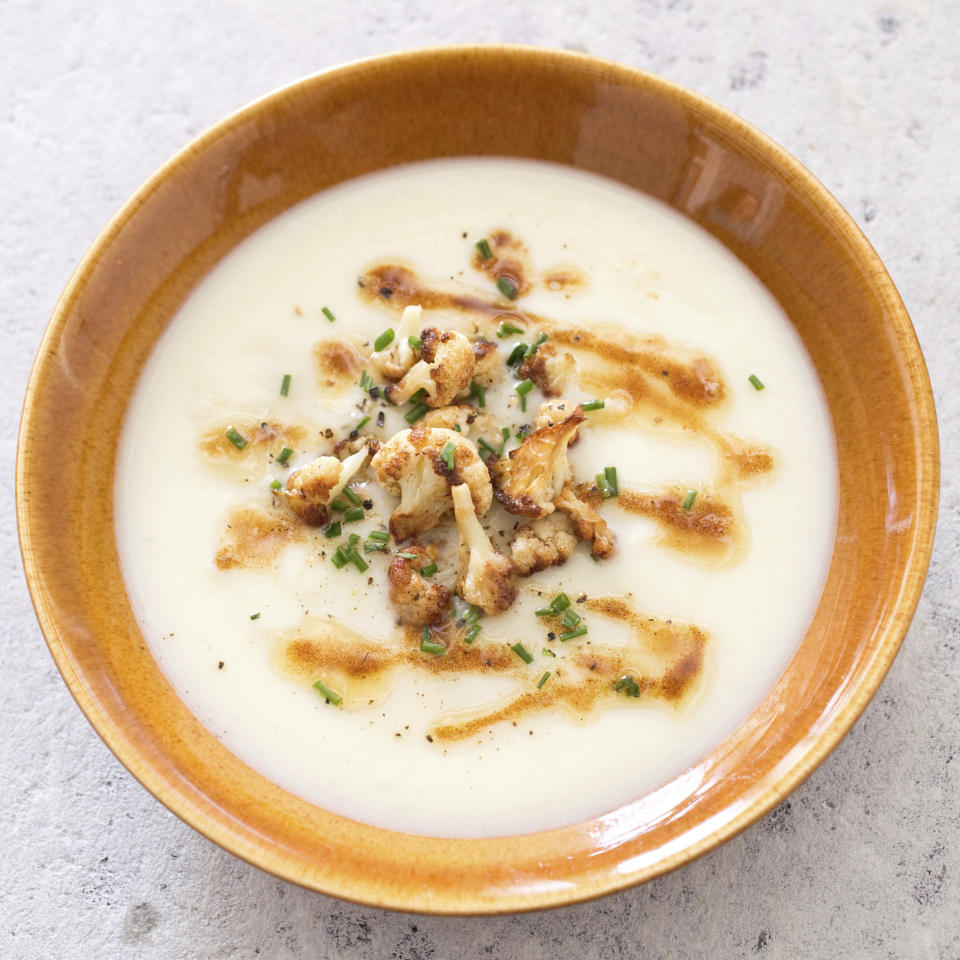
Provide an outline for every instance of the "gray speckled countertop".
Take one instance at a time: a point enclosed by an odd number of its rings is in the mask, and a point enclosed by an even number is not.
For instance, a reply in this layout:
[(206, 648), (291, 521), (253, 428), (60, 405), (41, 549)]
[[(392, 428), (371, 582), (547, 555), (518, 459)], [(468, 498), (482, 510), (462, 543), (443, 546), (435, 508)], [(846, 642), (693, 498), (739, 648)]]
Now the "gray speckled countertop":
[[(958, 344), (960, 179), (953, 150), (960, 141), (960, 5), (953, 0), (635, 0), (430, 3), (426, 0), (356, 0), (348, 11), (329, 2), (177, 0), (163, 3), (1, 0), (0, 117), (0, 316), (6, 374), (0, 387), (0, 564), (0, 660), (2, 667), (0, 786), (0, 956), (7, 958), (404, 958), (718, 958), (959, 958), (960, 952), (960, 603), (955, 588), (960, 539), (958, 476), (960, 394), (955, 385)], [(585, 50), (662, 74), (735, 109), (796, 154), (835, 193), (866, 231), (900, 288), (928, 358), (940, 417), (944, 470), (939, 535), (926, 589), (900, 657), (853, 732), (803, 787), (754, 828), (688, 867), (644, 886), (589, 904), (533, 915), (451, 920), (381, 912), (337, 902), (274, 879), (213, 846), (159, 805), (117, 763), (75, 706), (47, 653), (27, 598), (16, 544), (12, 468), (19, 411), (29, 367), (48, 315), (77, 261), (109, 216), (151, 171), (210, 123), (270, 89), (342, 60), (428, 43), (475, 40), (520, 42)]]

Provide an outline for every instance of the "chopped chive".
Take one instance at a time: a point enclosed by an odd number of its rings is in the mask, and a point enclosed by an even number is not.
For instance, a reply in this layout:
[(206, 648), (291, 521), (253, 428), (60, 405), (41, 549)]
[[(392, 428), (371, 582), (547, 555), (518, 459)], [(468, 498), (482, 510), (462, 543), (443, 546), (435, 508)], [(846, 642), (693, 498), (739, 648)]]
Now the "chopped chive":
[(532, 426), (528, 424), (522, 425), (515, 435), (518, 441), (522, 443), (531, 432), (532, 430)]
[(526, 396), (535, 386), (534, 381), (528, 378), (522, 381), (514, 387), (521, 398), (521, 408), (524, 412), (526, 409)]
[(583, 618), (573, 610), (569, 608), (564, 614), (561, 620), (562, 625), (569, 630), (578, 626)]
[(535, 610), (535, 615), (539, 617), (553, 616), (556, 615), (554, 610), (552, 607), (548, 606), (549, 607), (539, 608)]
[(273, 491), (280, 490), (283, 486), (282, 482), (275, 478), (270, 481), (269, 487)]
[(541, 332), (538, 336), (535, 342), (528, 347), (527, 348), (524, 354), (524, 358), (530, 358), (536, 353), (540, 345), (547, 341), (548, 338), (546, 334)]
[(394, 339), (395, 335), (393, 328), (388, 328), (378, 336), (374, 342), (374, 348), (375, 352), (383, 351)]
[(249, 441), (232, 426), (230, 426), (225, 432), (226, 438), (239, 450), (243, 450)]
[(605, 475), (602, 473), (598, 473), (595, 478), (595, 482), (599, 490), (602, 495), (603, 499), (607, 499), (613, 496), (612, 490), (610, 488)]
[(322, 680), (318, 680), (312, 686), (325, 698), (328, 703), (338, 706), (342, 703), (342, 696), (327, 686)]
[(626, 696), (639, 698), (641, 694), (641, 690), (639, 685), (631, 675), (624, 675), (614, 683), (614, 690), (617, 692), (623, 692)]
[(419, 559), (419, 554), (411, 552), (404, 551), (400, 551), (395, 555), (403, 559), (414, 560)]
[(497, 277), (496, 285), (498, 289), (507, 299), (512, 300), (516, 298), (518, 291), (517, 286), (510, 280), (503, 276)]
[(449, 440), (443, 447), (439, 455), (446, 465), (448, 469), (452, 471), (454, 468), (454, 459), (457, 445)]
[(417, 403), (409, 412), (405, 414), (404, 418), (407, 422), (412, 424), (425, 415), (430, 409), (429, 405), (425, 403)]
[(420, 568), (420, 575), (424, 577), (430, 576), (436, 573), (438, 569), (438, 565), (434, 561)]
[(454, 424), (454, 430), (457, 432), (462, 432), (462, 429), (459, 423), (455, 423), (457, 424)]
[(524, 647), (522, 643), (519, 642), (513, 645), (509, 648), (520, 657), (527, 665), (533, 661), (533, 655)]
[(476, 639), (482, 629), (480, 623), (474, 623), (465, 634), (463, 639), (466, 644), (472, 644)]
[(413, 350), (418, 351), (422, 350), (423, 343), (422, 338), (415, 336), (409, 336), (407, 339), (408, 344)]
[(588, 630), (587, 625), (582, 625), (577, 628), (568, 632), (559, 634), (559, 640), (565, 642), (587, 634)]
[(683, 510), (688, 511), (691, 509), (697, 497), (697, 490), (689, 489), (681, 505)]
[(353, 489), (348, 486), (345, 486), (342, 491), (343, 495), (355, 506), (359, 506), (362, 502), (361, 498)]
[(555, 652), (554, 652), (548, 648), (543, 648), (541, 652), (543, 655), (555, 658), (556, 656)]
[(470, 385), (470, 390), (469, 395), (471, 399), (475, 398), (479, 407), (485, 407), (485, 388), (479, 384), (472, 381)]
[(524, 343), (519, 343), (514, 348), (509, 355), (506, 361), (507, 365), (511, 367), (519, 363), (524, 359), (528, 345)]
[(283, 396), (288, 396), (290, 386), (292, 379), (292, 375), (288, 373), (283, 375), (281, 384), (280, 393)]
[(499, 458), (500, 455), (497, 448), (493, 446), (482, 437), (477, 439), (477, 445), (483, 448)]
[(342, 524), (338, 521), (329, 524), (324, 530), (325, 538), (332, 539), (340, 536), (342, 532)]
[(420, 651), (436, 656), (442, 655), (446, 653), (446, 647), (441, 643), (432, 640), (432, 635), (429, 628), (424, 628), (421, 634)]
[(327, 318), (331, 323), (335, 321), (336, 318), (332, 311), (326, 306), (321, 307), (321, 311)]
[(369, 539), (384, 542), (389, 541), (390, 535), (387, 531), (377, 530), (372, 530), (367, 535)]
[(503, 427), (501, 430), (502, 441), (497, 451), (498, 458), (502, 458), (506, 445), (510, 438), (511, 434), (509, 428)]
[(560, 593), (551, 603), (551, 607), (554, 613), (558, 614), (570, 606), (571, 602), (570, 598), (564, 593)]
[(347, 543), (348, 547), (354, 547), (361, 539), (358, 533), (351, 533), (348, 538)]
[(367, 424), (371, 419), (371, 415), (366, 415), (358, 421), (355, 430), (359, 430)]
[(261, 614), (260, 612), (257, 612), (251, 615), (250, 615), (249, 619), (252, 621), (256, 620), (260, 618)]
[(329, 505), (331, 509), (339, 512), (343, 512), (348, 509), (349, 505), (345, 502), (339, 499), (334, 499)]
[(361, 572), (367, 571), (369, 564), (360, 556), (355, 547), (350, 547), (346, 552), (348, 560), (353, 563), (356, 568)]
[(295, 451), (285, 445), (275, 459), (278, 464), (286, 464)]
[(757, 391), (762, 391), (765, 387), (765, 386), (756, 375), (752, 374), (748, 378), (749, 381)]
[(581, 405), (584, 412), (587, 412), (605, 408), (605, 400), (601, 399), (595, 399), (585, 402)]
[(479, 607), (471, 604), (464, 615), (464, 620), (469, 623), (476, 623), (483, 615), (483, 610)]
[(367, 540), (363, 545), (364, 553), (379, 552), (385, 552), (387, 549), (387, 545), (381, 542)]
[[(523, 328), (518, 327), (511, 323), (504, 321), (499, 324), (496, 333), (497, 337), (501, 339), (514, 335), (521, 335), (525, 332)], [(516, 291), (514, 287), (514, 296)]]
[(337, 549), (336, 553), (332, 556), (331, 561), (337, 569), (341, 569), (348, 563), (348, 557), (346, 552), (341, 545)]
[(359, 385), (364, 392), (369, 391), (374, 386), (374, 382), (367, 372), (363, 370), (360, 378)]
[(619, 492), (618, 480), (616, 467), (609, 466), (604, 468), (604, 472), (605, 478), (612, 492), (612, 496), (614, 497), (618, 496)]
[(414, 405), (416, 405), (424, 401), (427, 396), (427, 392), (425, 388), (419, 388), (410, 398), (409, 402)]
[(486, 238), (476, 241), (475, 245), (479, 252), (482, 260), (489, 260), (492, 256), (492, 251)]
[(356, 522), (365, 518), (364, 510), (359, 507), (351, 507), (344, 512), (344, 522)]
[(541, 689), (550, 677), (551, 675), (550, 671), (546, 671), (541, 677), (537, 684), (537, 689)]

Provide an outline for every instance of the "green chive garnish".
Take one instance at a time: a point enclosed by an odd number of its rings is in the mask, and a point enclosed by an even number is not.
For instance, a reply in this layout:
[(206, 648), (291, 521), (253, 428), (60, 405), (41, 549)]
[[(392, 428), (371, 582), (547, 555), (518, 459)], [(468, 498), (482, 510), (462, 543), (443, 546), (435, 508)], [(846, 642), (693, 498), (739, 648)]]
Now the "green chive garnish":
[(407, 413), (405, 414), (404, 418), (407, 422), (412, 424), (425, 415), (430, 409), (429, 405), (425, 403), (418, 403)]
[(285, 445), (275, 459), (278, 464), (286, 464), (295, 451)]
[(331, 323), (335, 321), (335, 316), (332, 312), (327, 306), (323, 306), (321, 309), (323, 313)]
[(476, 241), (475, 245), (480, 253), (481, 260), (487, 260), (492, 258), (492, 251), (486, 238)]
[(448, 469), (452, 471), (454, 468), (454, 460), (456, 449), (456, 444), (452, 442), (448, 441), (441, 450), (440, 456), (446, 465)]
[(371, 419), (371, 415), (366, 415), (358, 422), (355, 428), (357, 430), (359, 430), (367, 424)]
[(260, 612), (255, 612), (257, 613), (251, 614), (249, 619), (252, 621), (256, 620), (260, 618), (261, 614)]
[(498, 289), (507, 299), (512, 300), (516, 298), (518, 292), (518, 288), (514, 283), (504, 276), (497, 277), (496, 285)]
[(342, 532), (342, 526), (339, 521), (330, 523), (324, 530), (325, 538), (332, 539), (340, 536)]
[(762, 391), (765, 387), (765, 386), (756, 375), (752, 374), (748, 378), (749, 381), (757, 391)]
[(421, 651), (435, 656), (443, 655), (446, 651), (446, 647), (442, 644), (432, 640), (432, 634), (429, 628), (424, 627), (421, 633), (421, 643), (420, 647)]
[(611, 498), (613, 494), (606, 479), (605, 474), (601, 473), (596, 475), (595, 480), (596, 484), (604, 499)]
[(485, 407), (485, 388), (477, 383), (472, 381), (470, 385), (470, 391), (469, 395), (471, 399), (476, 399), (478, 407)]
[(569, 630), (578, 626), (582, 619), (573, 609), (567, 609), (561, 620), (562, 625)]
[(280, 394), (283, 396), (288, 396), (290, 386), (292, 379), (292, 374), (284, 374), (281, 383)]
[(550, 677), (551, 673), (547, 670), (541, 677), (537, 684), (537, 689), (541, 689)]
[(367, 535), (369, 539), (384, 542), (389, 541), (390, 535), (388, 532), (379, 530), (372, 530)]
[(351, 547), (346, 551), (346, 555), (349, 561), (353, 563), (356, 568), (361, 572), (367, 571), (369, 564), (360, 556), (355, 547)]
[(639, 698), (641, 694), (641, 690), (639, 685), (631, 675), (625, 675), (614, 683), (614, 690), (617, 692), (623, 692), (626, 696)]
[(354, 532), (349, 535), (347, 543), (348, 543), (348, 547), (352, 547), (359, 543), (360, 539), (360, 535)]
[(408, 336), (408, 343), (411, 348), (416, 351), (422, 350), (423, 343), (422, 339), (416, 336)]
[(270, 489), (275, 491), (281, 489), (283, 485), (282, 482), (275, 478), (270, 481)]
[(523, 343), (518, 343), (514, 348), (508, 357), (506, 362), (508, 366), (513, 366), (521, 362), (526, 355), (528, 345)]
[(568, 641), (587, 634), (588, 630), (587, 625), (582, 625), (579, 627), (566, 633), (562, 633), (558, 636), (560, 641)]
[(410, 560), (414, 560), (419, 559), (419, 554), (411, 552), (400, 551), (396, 555), (401, 558)]
[(556, 653), (548, 648), (543, 648), (541, 652), (543, 655), (556, 658)]
[(570, 598), (564, 593), (560, 593), (551, 601), (550, 605), (544, 608), (536, 609), (535, 616), (558, 616), (571, 605)]
[(548, 337), (545, 333), (540, 333), (536, 341), (527, 348), (524, 354), (525, 358), (530, 358), (536, 353), (540, 345), (547, 341)]
[(468, 623), (475, 624), (483, 615), (483, 610), (479, 607), (471, 605), (467, 610), (463, 618)]
[[(514, 335), (522, 335), (525, 331), (521, 328), (506, 321), (500, 323), (496, 332), (497, 337), (501, 339)], [(511, 286), (515, 295), (517, 290)]]
[(463, 639), (466, 644), (471, 644), (475, 641), (481, 630), (481, 625), (478, 623), (474, 623), (466, 633)]
[(328, 703), (338, 706), (342, 703), (342, 696), (334, 691), (325, 684), (322, 680), (318, 680), (312, 686), (325, 698)]
[(584, 412), (587, 412), (605, 408), (605, 400), (601, 399), (593, 399), (595, 400), (588, 401), (582, 404), (582, 408)]
[(249, 441), (233, 427), (229, 426), (225, 433), (226, 438), (239, 450), (243, 450)]
[(367, 540), (363, 545), (364, 553), (379, 552), (385, 552), (387, 548), (386, 544), (379, 542)]
[(348, 509), (348, 504), (342, 500), (338, 498), (331, 501), (329, 505), (331, 509), (339, 512), (343, 512)]
[(697, 491), (690, 489), (687, 493), (681, 505), (683, 510), (688, 511), (691, 509), (697, 497)]
[(354, 506), (359, 506), (362, 502), (361, 497), (351, 488), (348, 486), (343, 488), (342, 493)]
[(362, 390), (366, 392), (370, 390), (374, 386), (374, 382), (365, 370), (363, 370), (361, 376), (359, 383)]
[(498, 458), (502, 458), (506, 445), (510, 438), (510, 432), (509, 428), (503, 427), (501, 430), (502, 442), (497, 452)]
[(493, 446), (482, 437), (477, 439), (477, 445), (483, 448), (499, 458), (500, 454), (497, 448)]
[(534, 382), (528, 378), (516, 385), (515, 389), (521, 398), (521, 408), (524, 412), (526, 409), (526, 396), (535, 386)]
[(351, 507), (344, 512), (344, 522), (356, 522), (365, 518), (364, 510), (360, 507)]
[(618, 496), (619, 492), (617, 473), (616, 467), (609, 466), (604, 468), (604, 475), (613, 497)]
[(393, 328), (388, 328), (376, 338), (374, 345), (374, 350), (377, 352), (381, 351), (387, 347), (394, 339), (395, 335)]
[(425, 566), (422, 566), (419, 572), (421, 576), (426, 577), (430, 576), (436, 573), (438, 569), (438, 566), (434, 561)]
[(341, 569), (348, 563), (348, 557), (346, 552), (341, 545), (337, 549), (336, 553), (332, 556), (331, 561), (337, 569)]
[(527, 665), (533, 661), (533, 657), (523, 645), (523, 644), (519, 642), (513, 645), (509, 648), (520, 657)]
[(417, 405), (425, 400), (427, 396), (427, 392), (425, 388), (419, 388), (410, 398), (409, 402), (413, 405)]

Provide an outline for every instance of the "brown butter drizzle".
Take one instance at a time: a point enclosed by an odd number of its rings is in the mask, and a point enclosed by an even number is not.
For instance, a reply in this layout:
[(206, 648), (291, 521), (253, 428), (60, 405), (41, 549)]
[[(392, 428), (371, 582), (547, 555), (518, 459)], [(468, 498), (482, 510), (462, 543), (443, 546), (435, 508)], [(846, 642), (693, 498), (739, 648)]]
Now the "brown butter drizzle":
[(303, 539), (303, 526), (277, 509), (268, 511), (252, 506), (233, 508), (228, 514), (220, 546), (215, 556), (215, 564), (220, 570), (265, 568), (273, 563), (287, 544)]

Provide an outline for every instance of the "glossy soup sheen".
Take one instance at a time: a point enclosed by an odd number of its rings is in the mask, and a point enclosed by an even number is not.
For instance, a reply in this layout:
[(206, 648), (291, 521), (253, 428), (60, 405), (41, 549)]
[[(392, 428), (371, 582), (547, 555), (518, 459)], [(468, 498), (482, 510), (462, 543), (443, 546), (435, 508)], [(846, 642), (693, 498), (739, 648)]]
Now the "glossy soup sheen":
[[(536, 831), (596, 815), (676, 777), (733, 731), (771, 688), (804, 634), (826, 575), (836, 518), (836, 460), (828, 415), (813, 367), (778, 304), (731, 254), (680, 215), (621, 185), (573, 170), (524, 161), (461, 159), (399, 167), (341, 185), (296, 207), (245, 241), (198, 286), (159, 342), (130, 404), (121, 444), (116, 492), (118, 544), (129, 594), (157, 661), (195, 714), (240, 757), (280, 785), (322, 806), (371, 824), (428, 835), (491, 836)], [(338, 541), (296, 522), (268, 486), (358, 431), (383, 441), (406, 426), (402, 413), (363, 396), (358, 383), (374, 340), (410, 303), (424, 306), (423, 324), (484, 334), (503, 354), (540, 332), (577, 358), (577, 374), (561, 396), (564, 404), (605, 397), (606, 408), (589, 413), (569, 454), (575, 477), (617, 538), (616, 556), (596, 561), (582, 543), (567, 562), (518, 580), (519, 598), (507, 614), (485, 618), (474, 646), (456, 640), (444, 658), (421, 654), (418, 637), (398, 628), (386, 594), (387, 555), (365, 554), (370, 569), (335, 568), (329, 558)], [(530, 423), (543, 396), (535, 390), (522, 412), (510, 373), (486, 396), (485, 421), (515, 428)], [(365, 517), (343, 533), (384, 528), (396, 501), (377, 486), (369, 469), (356, 482)], [(585, 636), (560, 644), (558, 622), (534, 614), (562, 590), (589, 628)], [(438, 580), (453, 585), (457, 531), (449, 524), (430, 533), (440, 547)], [(504, 553), (522, 519), (493, 506), (482, 522)], [(617, 467), (620, 497), (598, 498), (592, 478), (608, 464)], [(520, 295), (507, 302), (494, 283), (498, 270), (515, 279)], [(643, 681), (643, 696), (631, 697), (613, 684), (625, 672)], [(340, 708), (327, 702), (312, 685), (319, 678), (345, 696)], [(252, 442), (241, 452), (222, 438), (233, 424)], [(525, 332), (499, 339), (493, 333), (504, 317)], [(509, 649), (519, 641), (534, 656), (528, 665)], [(494, 256), (483, 261), (474, 245), (488, 237)], [(284, 445), (295, 450), (287, 465), (274, 459)]]

